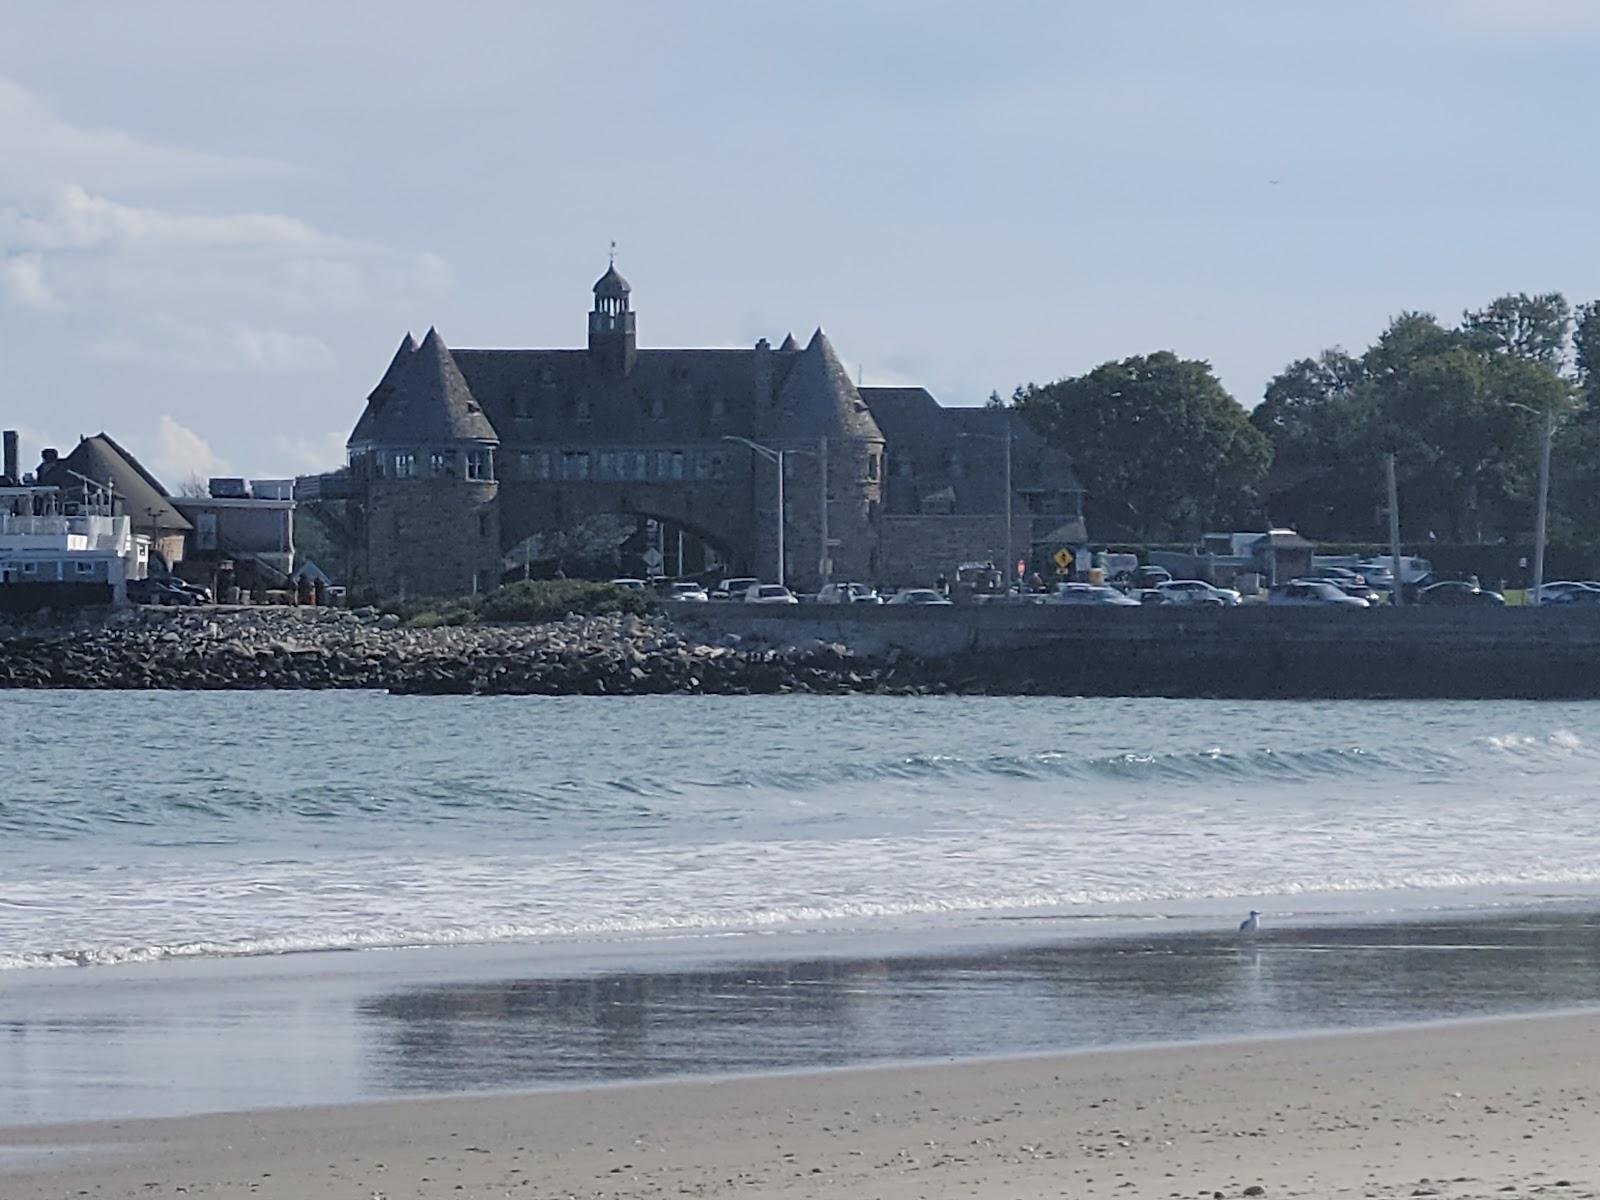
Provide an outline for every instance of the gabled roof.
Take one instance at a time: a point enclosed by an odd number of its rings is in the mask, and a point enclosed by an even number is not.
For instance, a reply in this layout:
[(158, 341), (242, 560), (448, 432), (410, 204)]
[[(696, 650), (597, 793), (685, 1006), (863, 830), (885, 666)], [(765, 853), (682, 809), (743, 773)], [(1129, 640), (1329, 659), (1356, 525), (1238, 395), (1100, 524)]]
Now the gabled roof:
[(182, 532), (190, 530), (192, 525), (174, 506), (165, 487), (110, 436), (103, 432), (83, 439), (70, 454), (51, 463), (42, 463), (36, 475), (41, 485), (58, 487), (66, 494), (80, 494), (87, 486), (85, 478), (110, 487), (114, 498), (114, 512), (131, 517), (134, 528), (141, 531)]
[(778, 393), (779, 433), (789, 437), (847, 436), (882, 440), (883, 436), (861, 396), (825, 335), (819, 326), (804, 350), (798, 354), (793, 367)]
[[(387, 393), (370, 403), (350, 441), (394, 445), (437, 443), (455, 441), (498, 442), (496, 432), (473, 395), (454, 358), (435, 329), (430, 330), (420, 346), (384, 378), (390, 383)], [(383, 380), (374, 394), (384, 391)]]

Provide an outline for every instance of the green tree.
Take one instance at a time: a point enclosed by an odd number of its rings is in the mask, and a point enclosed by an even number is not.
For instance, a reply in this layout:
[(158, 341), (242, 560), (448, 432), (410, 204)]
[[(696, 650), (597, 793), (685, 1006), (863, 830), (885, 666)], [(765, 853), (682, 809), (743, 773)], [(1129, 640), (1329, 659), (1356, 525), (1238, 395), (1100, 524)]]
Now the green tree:
[(1069, 451), (1086, 491), (1089, 523), (1096, 528), (1122, 528), (1134, 536), (1155, 540), (1194, 536), (1208, 528), (1241, 524), (1253, 515), (1269, 459), (1269, 442), (1202, 361), (1184, 360), (1166, 351), (1104, 364), (1085, 375), (1018, 389), (1013, 402), (1043, 438)]
[(1540, 411), (1567, 413), (1572, 405), (1571, 369), (1600, 350), (1600, 319), (1589, 350), (1564, 296), (1504, 296), (1480, 311), (1466, 313), (1459, 328), (1446, 328), (1428, 313), (1401, 313), (1359, 359), (1337, 349), (1293, 364), (1273, 380), (1252, 419), (1273, 441), (1274, 458), (1268, 503), (1274, 517), (1320, 539), (1360, 539), (1381, 534), (1381, 459), (1395, 453), (1406, 528), (1460, 541), (1517, 535), (1531, 528)]

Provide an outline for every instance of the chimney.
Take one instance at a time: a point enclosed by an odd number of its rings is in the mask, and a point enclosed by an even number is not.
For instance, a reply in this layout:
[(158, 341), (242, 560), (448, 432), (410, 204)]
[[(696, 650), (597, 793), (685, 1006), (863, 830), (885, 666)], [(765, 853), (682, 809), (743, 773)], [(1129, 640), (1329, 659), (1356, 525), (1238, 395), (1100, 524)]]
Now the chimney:
[(41, 453), (41, 459), (44, 464), (51, 464), (57, 461), (59, 456), (58, 451), (54, 448), (44, 448)]
[(14, 430), (6, 430), (3, 434), (3, 468), (0, 468), (0, 473), (14, 484), (20, 483), (19, 452), (19, 443), (18, 432)]

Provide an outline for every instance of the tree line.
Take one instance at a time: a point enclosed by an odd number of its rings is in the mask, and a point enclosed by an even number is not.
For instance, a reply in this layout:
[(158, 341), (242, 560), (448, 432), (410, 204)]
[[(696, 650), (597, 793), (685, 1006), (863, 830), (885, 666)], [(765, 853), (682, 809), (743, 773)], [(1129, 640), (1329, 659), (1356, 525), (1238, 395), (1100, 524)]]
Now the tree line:
[(1043, 437), (1071, 453), (1086, 495), (1086, 517), (1099, 538), (1157, 541), (1190, 539), (1207, 530), (1287, 525), (1318, 541), (1384, 540), (1384, 462), (1395, 455), (1405, 539), (1480, 542), (1527, 537), (1533, 526), (1541, 423), (1547, 410), (1556, 422), (1552, 466), (1551, 536), (1558, 540), (1600, 542), (1600, 301), (1574, 308), (1560, 293), (1505, 295), (1448, 326), (1429, 313), (1403, 312), (1359, 356), (1336, 347), (1292, 363), (1271, 380), (1259, 405), (1249, 412), (1223, 388), (1207, 363), (1161, 352), (1103, 364), (1084, 375), (1017, 388), (1009, 401)]

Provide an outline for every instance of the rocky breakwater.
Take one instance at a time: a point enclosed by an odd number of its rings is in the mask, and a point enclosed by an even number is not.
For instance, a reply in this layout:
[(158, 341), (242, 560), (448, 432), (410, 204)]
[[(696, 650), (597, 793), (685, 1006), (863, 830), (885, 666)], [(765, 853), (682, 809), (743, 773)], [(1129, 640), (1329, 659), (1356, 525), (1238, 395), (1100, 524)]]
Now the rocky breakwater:
[(472, 625), (413, 630), (386, 613), (309, 608), (195, 609), (142, 608), (56, 622), (40, 620), (0, 625), (0, 687), (112, 689), (379, 689), (409, 694), (600, 694), (927, 691), (908, 663), (862, 657), (837, 644), (767, 645), (731, 638), (714, 645), (680, 633), (667, 618), (626, 616), (574, 617), (542, 625)]

